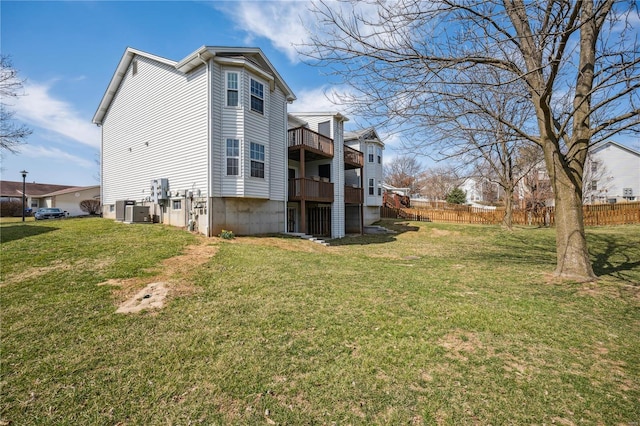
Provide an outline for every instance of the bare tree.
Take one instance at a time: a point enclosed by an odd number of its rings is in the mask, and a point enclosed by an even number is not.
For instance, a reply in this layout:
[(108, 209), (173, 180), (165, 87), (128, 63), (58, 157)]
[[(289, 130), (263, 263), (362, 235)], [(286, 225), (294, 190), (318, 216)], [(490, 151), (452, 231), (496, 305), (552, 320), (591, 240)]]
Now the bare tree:
[[(424, 143), (429, 143), (428, 128), (433, 106), (449, 98), (452, 86), (470, 92), (483, 84), (482, 79), (490, 69), (497, 69), (521, 84), (535, 112), (535, 133), (521, 128), (497, 115), (493, 117), (524, 139), (540, 146), (544, 153), (544, 162), (555, 194), (557, 263), (555, 275), (580, 280), (595, 280), (587, 248), (582, 211), (582, 179), (585, 160), (590, 145), (622, 132), (640, 132), (640, 47), (629, 17), (635, 3), (618, 0), (547, 0), (527, 2), (522, 0), (434, 0), (427, 2), (416, 0), (371, 0), (365, 12), (320, 1), (313, 7), (319, 24), (309, 44), (301, 48), (311, 62), (331, 68), (350, 91), (336, 100), (350, 105), (352, 109), (380, 125), (392, 125), (417, 137), (422, 134)], [(371, 7), (375, 7), (376, 14), (370, 14)]]
[(404, 155), (396, 157), (384, 166), (384, 170), (385, 182), (390, 185), (400, 188), (408, 188), (410, 194), (416, 194), (419, 190), (418, 178), (422, 172), (422, 167), (415, 156), (410, 156)]
[[(476, 88), (471, 91), (458, 85), (446, 86), (447, 94), (439, 104), (433, 106), (436, 112), (427, 118), (435, 133), (433, 142), (440, 147), (439, 156), (446, 158), (456, 157), (473, 167), (473, 176), (487, 182), (495, 184), (503, 189), (505, 209), (503, 224), (507, 229), (512, 230), (513, 206), (514, 193), (518, 183), (533, 165), (518, 157), (522, 146), (531, 143), (513, 128), (532, 130), (529, 121), (534, 114), (533, 107), (527, 98), (525, 89), (519, 81), (514, 82), (510, 81), (508, 74), (498, 69), (487, 69), (485, 75), (476, 78)], [(408, 149), (419, 150), (432, 149), (432, 145), (425, 145), (423, 140)]]
[(14, 111), (10, 110), (5, 102), (7, 99), (14, 98), (20, 95), (20, 91), (23, 86), (23, 81), (18, 78), (17, 72), (13, 67), (9, 56), (1, 55), (0, 60), (0, 150), (14, 153), (18, 151), (18, 146), (26, 142), (25, 140), (33, 131), (24, 125), (19, 125), (14, 122)]
[(435, 167), (427, 170), (419, 177), (420, 190), (420, 194), (431, 201), (440, 201), (445, 200), (447, 195), (455, 188), (461, 186), (463, 179), (461, 179), (455, 166), (454, 165)]

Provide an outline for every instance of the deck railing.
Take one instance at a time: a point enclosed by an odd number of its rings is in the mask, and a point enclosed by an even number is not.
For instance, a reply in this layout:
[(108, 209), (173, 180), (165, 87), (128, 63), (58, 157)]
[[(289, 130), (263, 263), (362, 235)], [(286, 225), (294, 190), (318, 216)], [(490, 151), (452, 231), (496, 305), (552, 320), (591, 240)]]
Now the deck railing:
[(295, 178), (289, 179), (288, 186), (289, 201), (298, 201), (303, 200), (321, 202), (333, 202), (334, 192), (333, 183), (317, 180), (305, 178)]
[(344, 199), (345, 197), (345, 203), (350, 204), (363, 204), (363, 189), (358, 187), (345, 186)]
[(300, 127), (288, 130), (288, 145), (290, 148), (303, 146), (320, 152), (330, 156), (334, 156), (334, 150), (333, 139), (304, 127)]
[(344, 144), (344, 161), (357, 167), (364, 167), (364, 154), (360, 151), (352, 148)]

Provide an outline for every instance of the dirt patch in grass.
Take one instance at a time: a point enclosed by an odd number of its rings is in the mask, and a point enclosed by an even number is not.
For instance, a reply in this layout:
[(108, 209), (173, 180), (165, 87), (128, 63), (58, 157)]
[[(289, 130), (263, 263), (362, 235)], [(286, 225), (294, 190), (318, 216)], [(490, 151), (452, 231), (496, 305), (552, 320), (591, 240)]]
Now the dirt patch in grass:
[(283, 237), (242, 237), (242, 243), (247, 243), (253, 245), (272, 247), (288, 251), (312, 253), (321, 252), (326, 252), (331, 250), (331, 248), (305, 240), (297, 238)]
[(452, 231), (435, 228), (432, 228), (430, 234), (435, 237), (452, 236), (459, 236), (460, 232), (456, 231)]
[(209, 240), (202, 239), (198, 244), (188, 246), (182, 254), (171, 258), (165, 259), (159, 267), (159, 271), (155, 276), (143, 278), (137, 277), (121, 280), (111, 279), (97, 285), (109, 285), (117, 287), (114, 291), (115, 298), (121, 302), (117, 311), (119, 313), (132, 313), (162, 308), (167, 297), (173, 297), (191, 294), (197, 291), (190, 279), (195, 269), (208, 261), (217, 253), (218, 247), (209, 244)]
[(438, 344), (448, 350), (448, 356), (455, 359), (467, 360), (466, 354), (474, 353), (478, 350), (484, 348), (483, 344), (474, 333), (456, 331), (443, 336), (438, 342)]
[(4, 282), (0, 283), (0, 288), (10, 284), (24, 281), (28, 281), (36, 279), (51, 272), (58, 271), (67, 271), (77, 269), (96, 271), (104, 270), (114, 262), (114, 258), (106, 258), (104, 259), (99, 259), (90, 262), (86, 259), (82, 259), (76, 262), (67, 262), (60, 260), (55, 260), (49, 266), (32, 267), (18, 273), (9, 275), (5, 278)]

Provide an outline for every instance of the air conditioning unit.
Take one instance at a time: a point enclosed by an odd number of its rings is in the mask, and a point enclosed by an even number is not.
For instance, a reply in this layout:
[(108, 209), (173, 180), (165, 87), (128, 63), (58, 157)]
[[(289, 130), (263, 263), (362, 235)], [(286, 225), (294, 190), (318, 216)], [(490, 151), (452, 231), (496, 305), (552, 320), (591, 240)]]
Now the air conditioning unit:
[(124, 222), (129, 223), (152, 223), (149, 214), (149, 206), (127, 205), (125, 208), (125, 215)]
[(136, 202), (133, 200), (117, 200), (115, 204), (116, 220), (117, 221), (124, 221), (125, 219), (125, 207), (127, 206), (131, 206), (135, 205)]

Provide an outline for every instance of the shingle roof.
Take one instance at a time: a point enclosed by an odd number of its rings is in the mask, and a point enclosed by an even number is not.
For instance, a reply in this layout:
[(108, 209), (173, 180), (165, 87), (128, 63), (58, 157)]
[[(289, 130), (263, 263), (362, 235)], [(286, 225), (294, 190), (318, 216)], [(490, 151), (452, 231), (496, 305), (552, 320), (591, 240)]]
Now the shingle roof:
[[(28, 196), (35, 197), (41, 197), (47, 194), (74, 187), (67, 185), (43, 184), (25, 182), (25, 191)], [(19, 181), (0, 181), (0, 196), (5, 197), (22, 197), (22, 190), (23, 182)]]

